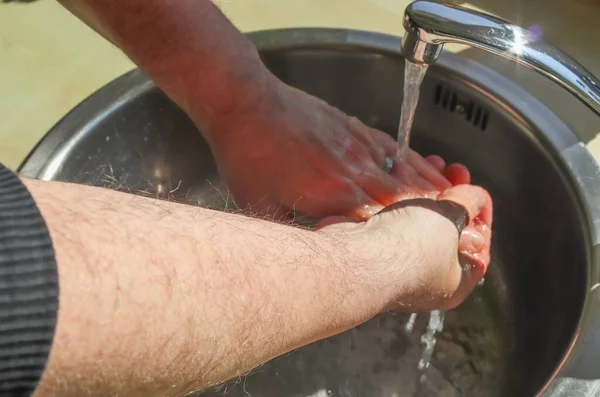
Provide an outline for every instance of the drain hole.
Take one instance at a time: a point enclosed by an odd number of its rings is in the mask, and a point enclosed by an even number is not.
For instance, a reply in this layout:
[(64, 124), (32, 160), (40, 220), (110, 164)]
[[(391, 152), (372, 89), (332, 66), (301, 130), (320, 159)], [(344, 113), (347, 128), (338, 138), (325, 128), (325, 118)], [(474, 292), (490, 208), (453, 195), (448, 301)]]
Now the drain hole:
[(434, 101), (435, 105), (439, 105), (441, 99), (442, 91), (442, 87), (441, 85), (437, 85), (435, 89), (435, 94)]
[(450, 94), (449, 90), (444, 90), (443, 97), (442, 105), (444, 108), (448, 108), (448, 106)]
[(466, 120), (470, 122), (472, 119), (473, 115), (474, 105), (472, 101), (469, 101), (466, 105), (465, 107), (466, 111)]
[(484, 111), (480, 127), (482, 129), (480, 130), (485, 130), (487, 127), (489, 115), (487, 111)]
[(480, 107), (478, 106), (477, 105), (475, 113), (475, 117), (473, 123), (475, 126), (479, 125), (479, 124), (481, 120), (482, 111)]
[(459, 114), (464, 114), (466, 120), (483, 131), (486, 130), (489, 123), (489, 114), (487, 111), (472, 100), (462, 100), (457, 93), (442, 84), (438, 84), (435, 88), (434, 95), (434, 104), (449, 110), (451, 112)]
[(453, 92), (451, 97), (449, 110), (452, 112), (454, 112), (456, 111), (457, 103), (458, 100), (456, 94)]

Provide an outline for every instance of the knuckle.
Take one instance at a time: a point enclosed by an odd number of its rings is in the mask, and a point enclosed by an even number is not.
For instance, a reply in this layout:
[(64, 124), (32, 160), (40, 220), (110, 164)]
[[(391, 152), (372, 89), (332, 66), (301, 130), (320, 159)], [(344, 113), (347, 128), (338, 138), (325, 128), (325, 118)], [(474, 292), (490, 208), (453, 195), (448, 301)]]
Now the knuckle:
[(347, 124), (350, 129), (353, 129), (360, 128), (364, 125), (362, 123), (357, 117), (353, 116), (349, 116), (347, 120)]

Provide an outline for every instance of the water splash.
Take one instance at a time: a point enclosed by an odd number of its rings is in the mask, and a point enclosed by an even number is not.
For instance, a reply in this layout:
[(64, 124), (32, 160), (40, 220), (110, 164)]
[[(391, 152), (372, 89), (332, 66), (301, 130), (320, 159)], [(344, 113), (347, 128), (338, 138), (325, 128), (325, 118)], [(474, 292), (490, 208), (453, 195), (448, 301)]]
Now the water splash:
[(308, 397), (332, 397), (333, 395), (333, 394), (332, 390), (326, 389), (320, 389), (314, 393), (307, 396)]
[(408, 148), (410, 139), (410, 134), (419, 97), (420, 86), (426, 73), (428, 66), (405, 61), (404, 93), (397, 139), (397, 156), (398, 160), (403, 161), (405, 157), (407, 148)]
[(409, 318), (404, 327), (406, 334), (408, 334), (412, 333), (415, 323), (417, 317), (417, 313), (411, 313), (410, 317)]
[(425, 345), (420, 360), (418, 364), (418, 368), (421, 373), (420, 381), (423, 383), (427, 380), (426, 372), (430, 365), (433, 355), (436, 343), (436, 339), (435, 334), (439, 332), (443, 331), (445, 312), (437, 310), (430, 312), (430, 316), (426, 331), (421, 337), (421, 343)]

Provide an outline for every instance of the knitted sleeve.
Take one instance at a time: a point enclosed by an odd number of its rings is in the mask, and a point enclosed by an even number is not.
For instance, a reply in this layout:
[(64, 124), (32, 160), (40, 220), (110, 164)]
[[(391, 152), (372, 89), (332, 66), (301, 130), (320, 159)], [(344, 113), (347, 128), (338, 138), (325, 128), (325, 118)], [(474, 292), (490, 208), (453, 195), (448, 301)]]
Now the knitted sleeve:
[(43, 218), (32, 197), (16, 175), (0, 164), (0, 397), (14, 397), (29, 396), (33, 393), (43, 373), (49, 354), (53, 339), (58, 309), (58, 277), (56, 263), (50, 235)]

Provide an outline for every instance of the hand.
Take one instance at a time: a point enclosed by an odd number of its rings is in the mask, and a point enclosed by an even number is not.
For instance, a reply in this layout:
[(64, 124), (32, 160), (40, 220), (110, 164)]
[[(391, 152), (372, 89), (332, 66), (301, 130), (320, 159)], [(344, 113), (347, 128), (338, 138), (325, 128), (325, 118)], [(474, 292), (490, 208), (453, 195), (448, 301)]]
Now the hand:
[[(492, 212), (492, 201), (487, 192), (485, 192), (487, 204), (482, 208), (482, 212), (469, 223), (462, 232), (459, 244), (459, 253), (480, 261), (487, 264), (490, 260), (489, 243), (491, 236)], [(466, 185), (471, 184), (471, 177), (467, 168), (460, 164), (452, 164), (446, 167), (445, 161), (441, 157), (433, 155), (426, 158), (438, 171), (443, 173), (453, 186)], [(479, 248), (488, 244), (487, 249), (479, 252)], [(449, 193), (442, 192), (438, 199)]]
[(408, 197), (433, 197), (451, 185), (441, 172), (414, 151), (409, 152), (406, 164), (396, 168), (392, 176), (382, 170), (386, 156), (395, 156), (396, 144), (390, 136), (367, 126), (321, 100), (274, 79), (269, 79), (262, 98), (242, 112), (211, 121), (208, 136), (222, 177), (228, 185), (238, 205), (254, 212), (284, 214), (293, 211), (314, 218), (335, 215), (347, 216), (359, 220), (367, 219), (388, 205)]
[[(458, 252), (462, 255), (489, 264), (489, 250), (482, 250), (491, 232), (485, 225), (489, 223), (491, 226), (491, 198), (490, 204), (480, 216), (475, 218), (464, 227), (459, 241)], [(402, 184), (402, 189), (395, 197), (394, 205), (410, 199), (434, 199), (441, 200), (450, 192), (434, 190), (430, 185), (425, 191), (420, 186), (427, 185), (429, 182), (417, 175), (405, 178), (412, 168), (406, 163), (395, 163), (391, 174), (400, 181), (409, 181)], [(461, 164), (452, 164), (448, 166), (440, 156), (430, 155), (425, 160), (447, 179), (452, 186), (467, 185), (471, 183), (470, 173), (466, 167)], [(320, 221), (318, 226), (322, 228), (330, 224), (355, 221), (351, 218), (340, 216), (330, 216)], [(409, 150), (409, 157), (417, 160), (421, 157), (415, 152)], [(479, 220), (485, 215), (485, 221)], [(401, 203), (403, 207), (407, 203)]]
[[(492, 202), (488, 193), (482, 188), (470, 185), (458, 185), (446, 190), (438, 196), (437, 200), (406, 200), (389, 207), (366, 222), (354, 223), (345, 222), (337, 223), (330, 218), (323, 223), (321, 231), (347, 241), (360, 265), (352, 269), (357, 284), (376, 292), (369, 295), (372, 299), (384, 299), (382, 306), (389, 310), (422, 311), (454, 308), (466, 299), (485, 274), (490, 258), (492, 215)], [(457, 229), (452, 219), (454, 215), (443, 206), (445, 199), (465, 209), (470, 220), (459, 241)], [(365, 306), (377, 306), (381, 302), (373, 302), (366, 299)]]

